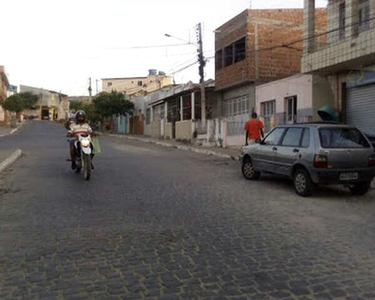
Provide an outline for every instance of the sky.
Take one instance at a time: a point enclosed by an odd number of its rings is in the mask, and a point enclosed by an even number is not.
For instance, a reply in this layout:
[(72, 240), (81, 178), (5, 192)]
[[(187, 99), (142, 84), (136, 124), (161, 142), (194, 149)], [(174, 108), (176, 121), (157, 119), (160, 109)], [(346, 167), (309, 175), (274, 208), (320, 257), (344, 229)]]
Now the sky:
[[(0, 65), (4, 65), (11, 85), (25, 85), (57, 91), (71, 96), (88, 95), (89, 78), (91, 78), (93, 94), (101, 90), (101, 78), (134, 77), (146, 77), (150, 68), (165, 72), (173, 77), (176, 83), (199, 82), (198, 65), (184, 68), (197, 60), (196, 27), (198, 23), (202, 24), (204, 54), (208, 61), (205, 70), (205, 79), (214, 78), (214, 30), (247, 8), (259, 9), (284, 8), (303, 8), (303, 0), (228, 0), (224, 1), (210, 0), (161, 0), (157, 1), (149, 0), (135, 1), (119, 0), (0, 0), (2, 31), (2, 38), (0, 44)], [(316, 6), (323, 7), (327, 6), (327, 0), (316, 0)]]

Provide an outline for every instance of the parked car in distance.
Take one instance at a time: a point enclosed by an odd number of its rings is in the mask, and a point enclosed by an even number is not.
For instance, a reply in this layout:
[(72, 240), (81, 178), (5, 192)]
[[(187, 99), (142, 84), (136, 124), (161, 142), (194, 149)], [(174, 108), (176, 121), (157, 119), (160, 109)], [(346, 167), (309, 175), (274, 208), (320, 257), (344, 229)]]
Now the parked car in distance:
[(293, 181), (296, 193), (301, 196), (308, 196), (312, 194), (314, 188), (319, 185), (334, 184), (342, 184), (350, 189), (353, 195), (365, 195), (371, 187), (371, 182), (375, 175), (375, 155), (373, 147), (365, 135), (355, 126), (321, 123), (303, 123), (305, 124), (284, 125), (275, 127), (260, 143), (243, 147), (241, 151), (242, 173), (246, 179), (253, 180), (259, 179), (262, 173), (269, 173), (278, 174), (290, 177)]

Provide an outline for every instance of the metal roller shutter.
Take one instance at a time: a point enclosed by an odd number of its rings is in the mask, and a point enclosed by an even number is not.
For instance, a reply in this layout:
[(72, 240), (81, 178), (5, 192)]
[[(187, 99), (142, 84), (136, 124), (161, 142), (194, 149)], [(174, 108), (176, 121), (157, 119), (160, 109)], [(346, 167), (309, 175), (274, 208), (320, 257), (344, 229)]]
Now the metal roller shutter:
[(357, 126), (366, 133), (373, 135), (375, 134), (375, 84), (364, 86), (347, 89), (347, 96), (346, 115), (348, 124)]

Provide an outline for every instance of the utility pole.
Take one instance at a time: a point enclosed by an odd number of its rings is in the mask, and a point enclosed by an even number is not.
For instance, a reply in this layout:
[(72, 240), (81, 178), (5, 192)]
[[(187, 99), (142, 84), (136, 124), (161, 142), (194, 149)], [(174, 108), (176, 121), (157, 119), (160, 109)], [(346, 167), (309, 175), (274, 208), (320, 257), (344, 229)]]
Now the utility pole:
[(89, 95), (89, 101), (91, 104), (92, 93), (91, 80), (91, 76), (89, 79), (89, 89), (88, 87)]
[(201, 98), (201, 118), (202, 124), (206, 129), (206, 101), (205, 97), (204, 76), (204, 68), (206, 63), (203, 54), (202, 35), (201, 24), (200, 22), (197, 26), (198, 51), (199, 71), (200, 78)]

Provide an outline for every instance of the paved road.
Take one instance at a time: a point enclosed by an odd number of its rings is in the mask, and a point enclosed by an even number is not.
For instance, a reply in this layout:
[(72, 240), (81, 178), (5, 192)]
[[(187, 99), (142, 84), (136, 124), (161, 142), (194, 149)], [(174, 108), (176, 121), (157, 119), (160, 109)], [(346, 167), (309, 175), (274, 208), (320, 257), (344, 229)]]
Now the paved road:
[(289, 181), (267, 177), (258, 182), (248, 182), (242, 178), (237, 162), (107, 137), (101, 137), (102, 154), (95, 158), (95, 169), (91, 182), (86, 182), (70, 170), (66, 161), (68, 144), (62, 127), (48, 122), (34, 121), (27, 124), (16, 135), (0, 139), (2, 148), (21, 148), (25, 155), (0, 177), (0, 299), (301, 299), (375, 299), (375, 202), (374, 191), (362, 198), (354, 198), (341, 188), (325, 188), (309, 199), (296, 197)]

